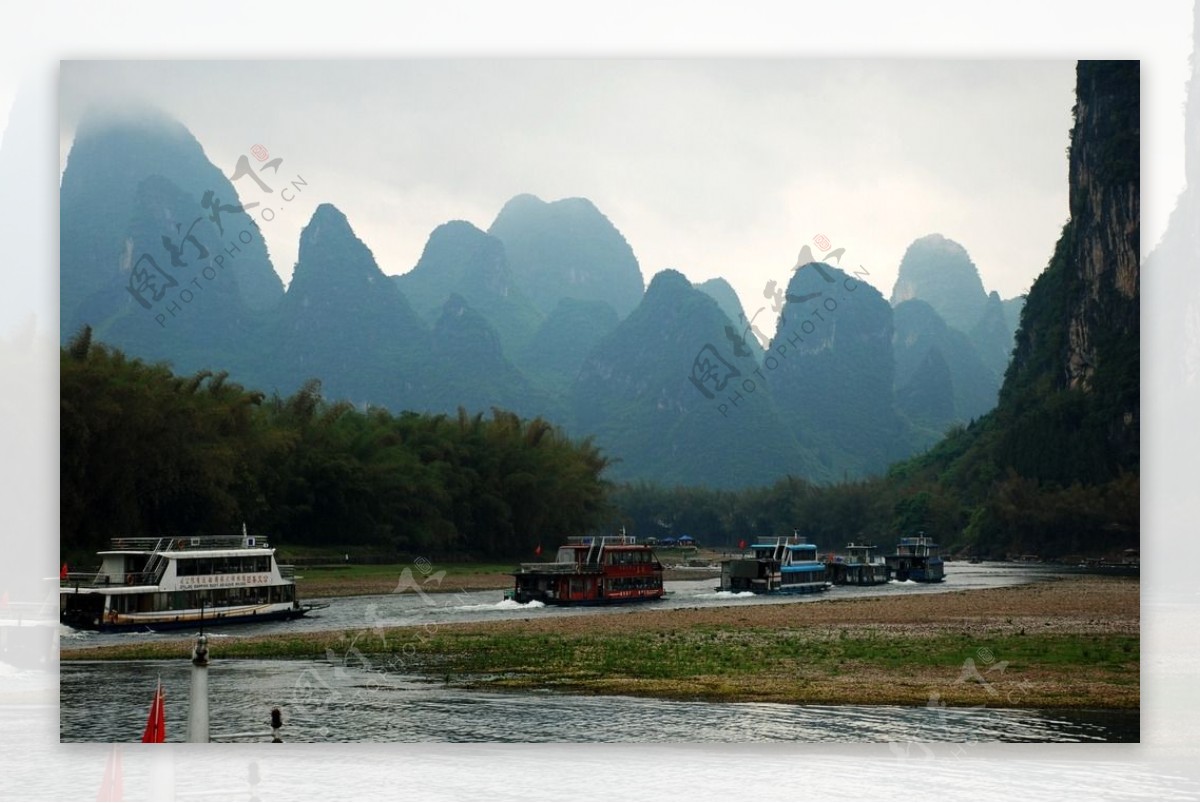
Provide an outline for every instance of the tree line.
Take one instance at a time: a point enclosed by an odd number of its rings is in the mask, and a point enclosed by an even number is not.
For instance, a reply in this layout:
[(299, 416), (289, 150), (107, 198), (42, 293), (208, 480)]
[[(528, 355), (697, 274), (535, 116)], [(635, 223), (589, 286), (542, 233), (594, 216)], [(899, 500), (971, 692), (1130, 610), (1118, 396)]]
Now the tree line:
[(241, 532), (242, 523), (283, 545), (368, 546), (397, 553), (466, 556), (478, 559), (531, 555), (538, 545), (597, 530), (612, 518), (603, 472), (610, 461), (587, 439), (573, 440), (541, 417), (528, 420), (495, 408), (490, 415), (398, 413), (323, 400), (317, 379), (287, 398), (241, 387), (223, 372), (176, 376), (163, 364), (148, 364), (93, 341), (86, 327), (61, 352), (61, 540), (63, 555), (92, 556), (115, 536)]
[(925, 454), (892, 466), (885, 475), (837, 484), (819, 484), (791, 475), (766, 486), (735, 490), (663, 486), (643, 481), (614, 485), (603, 476), (612, 461), (587, 439), (573, 440), (546, 420), (493, 409), (490, 415), (398, 413), (323, 400), (317, 379), (287, 398), (241, 387), (223, 372), (176, 376), (163, 364), (148, 364), (93, 341), (86, 328), (61, 351), (61, 542), (64, 555), (90, 560), (114, 536), (238, 532), (243, 524), (280, 544), (319, 547), (365, 547), (387, 553), (481, 559), (531, 557), (538, 546), (551, 549), (570, 535), (613, 533), (620, 527), (639, 538), (690, 535), (706, 546), (733, 547), (743, 540), (796, 534), (826, 551), (838, 551), (850, 541), (890, 546), (898, 537), (924, 531), (953, 553), (1000, 557), (1010, 553), (1036, 553), (1046, 557), (1105, 554), (1138, 545), (1139, 475), (1118, 467), (1098, 477), (1040, 476), (1018, 470), (1039, 439), (1011, 442), (1008, 423), (998, 411), (953, 431)]

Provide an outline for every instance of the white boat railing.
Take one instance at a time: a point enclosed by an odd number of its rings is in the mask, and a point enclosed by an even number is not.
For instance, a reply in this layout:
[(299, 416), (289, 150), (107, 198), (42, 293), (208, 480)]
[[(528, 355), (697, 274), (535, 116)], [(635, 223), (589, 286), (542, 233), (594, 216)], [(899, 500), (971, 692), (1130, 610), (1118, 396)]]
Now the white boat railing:
[(119, 537), (111, 539), (111, 549), (152, 552), (162, 550), (184, 551), (193, 549), (242, 548), (267, 548), (269, 544), (266, 536), (246, 534), (228, 534), (226, 535), (209, 535), (170, 537)]

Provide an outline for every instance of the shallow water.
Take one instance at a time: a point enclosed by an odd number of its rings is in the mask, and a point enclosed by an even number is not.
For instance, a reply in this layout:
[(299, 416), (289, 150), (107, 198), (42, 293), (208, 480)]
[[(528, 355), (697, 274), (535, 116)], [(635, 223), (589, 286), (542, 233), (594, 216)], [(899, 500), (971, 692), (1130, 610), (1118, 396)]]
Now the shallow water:
[[(543, 692), (495, 693), (449, 689), (430, 680), (328, 661), (213, 661), (209, 671), (212, 742), (270, 742), (269, 713), (274, 706), (283, 710), (285, 742), (889, 742), (908, 752), (927, 742), (1072, 742), (1137, 741), (1139, 732), (1137, 711), (1056, 712), (1035, 710), (876, 706), (806, 706), (759, 703), (713, 703), (610, 696), (583, 696)], [(185, 741), (191, 666), (182, 661), (66, 662), (60, 671), (61, 737), (63, 741), (138, 741), (158, 677), (165, 684), (168, 741)]]

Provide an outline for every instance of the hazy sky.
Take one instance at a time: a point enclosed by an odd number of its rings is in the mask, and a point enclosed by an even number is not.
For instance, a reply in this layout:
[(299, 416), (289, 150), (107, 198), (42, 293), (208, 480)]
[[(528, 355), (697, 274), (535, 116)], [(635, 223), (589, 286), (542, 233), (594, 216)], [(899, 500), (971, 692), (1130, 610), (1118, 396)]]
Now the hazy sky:
[(262, 227), (276, 268), (286, 283), (294, 267), (300, 231), (321, 201), (338, 205), (388, 275), (412, 269), (432, 229), (450, 219), (465, 219), (486, 230), (507, 198), (529, 192), (547, 200), (583, 195), (605, 213), (631, 244), (647, 281), (662, 268), (677, 268), (695, 282), (721, 275), (730, 281), (750, 312), (765, 304), (761, 291), (768, 280), (786, 281), (801, 246), (820, 233), (847, 250), (844, 259), (869, 269), (875, 286), (889, 296), (904, 249), (918, 237), (937, 231), (967, 247), (987, 287), (1007, 298), (1026, 290), (1045, 266), (1067, 215), (1066, 155), (1073, 102), (1074, 61), (764, 60), (524, 60), (405, 60), (381, 62), (63, 62), (61, 70), (61, 161), (65, 162), (78, 116), (92, 103), (137, 100), (162, 107), (192, 130), (213, 163), (230, 175), (239, 156), (258, 143), (283, 160), (280, 176), (302, 175), (308, 186)]

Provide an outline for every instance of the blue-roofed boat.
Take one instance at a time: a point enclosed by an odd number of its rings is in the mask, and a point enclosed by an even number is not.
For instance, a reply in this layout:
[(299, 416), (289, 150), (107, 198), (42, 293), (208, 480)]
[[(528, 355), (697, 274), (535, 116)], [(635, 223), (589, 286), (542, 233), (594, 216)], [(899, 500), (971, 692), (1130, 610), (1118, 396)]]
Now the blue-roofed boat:
[(944, 565), (939, 546), (922, 532), (918, 536), (901, 538), (894, 554), (886, 556), (885, 561), (895, 580), (902, 582), (906, 581), (925, 582), (941, 582), (945, 576)]
[(726, 560), (722, 564), (720, 591), (764, 593), (814, 593), (828, 590), (830, 586), (826, 579), (825, 565), (817, 560), (817, 546), (810, 544), (792, 542), (779, 537), (774, 543), (762, 542), (750, 545), (754, 556)]

